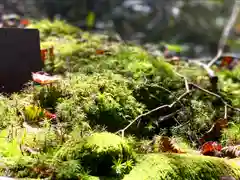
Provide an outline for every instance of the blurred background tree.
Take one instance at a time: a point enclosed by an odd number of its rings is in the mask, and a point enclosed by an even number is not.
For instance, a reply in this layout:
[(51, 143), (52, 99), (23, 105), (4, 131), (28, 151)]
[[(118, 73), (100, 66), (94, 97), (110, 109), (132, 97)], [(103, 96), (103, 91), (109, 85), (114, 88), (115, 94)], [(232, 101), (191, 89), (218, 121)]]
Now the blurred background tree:
[(98, 31), (115, 31), (125, 40), (131, 40), (140, 43), (156, 43), (165, 42), (177, 44), (187, 44), (192, 47), (198, 48), (205, 47), (205, 55), (209, 51), (211, 55), (215, 54), (218, 40), (225, 25), (227, 20), (230, 15), (234, 0), (206, 0), (202, 1), (196, 0), (115, 0), (32, 0), (1, 0), (5, 10), (13, 9), (13, 11), (18, 11), (29, 17), (38, 18), (48, 17), (52, 20), (57, 17), (65, 20), (84, 29)]

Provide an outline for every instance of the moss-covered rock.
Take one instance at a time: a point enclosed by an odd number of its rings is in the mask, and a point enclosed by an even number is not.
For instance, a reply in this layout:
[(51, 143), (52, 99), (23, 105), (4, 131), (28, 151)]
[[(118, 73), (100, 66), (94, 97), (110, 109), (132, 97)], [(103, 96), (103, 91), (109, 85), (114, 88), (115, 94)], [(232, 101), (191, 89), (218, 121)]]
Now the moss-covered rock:
[(177, 180), (216, 180), (223, 176), (232, 176), (239, 180), (240, 176), (240, 169), (239, 165), (234, 164), (234, 162), (230, 160), (226, 161), (222, 159), (218, 158), (195, 155), (163, 154), (147, 154), (149, 155), (144, 155), (139, 158), (139, 162), (137, 164), (129, 174), (124, 177), (124, 180), (136, 180), (134, 179), (143, 180)]
[[(101, 175), (105, 175), (110, 174), (108, 173), (112, 171), (112, 167), (114, 164), (114, 160), (119, 160), (123, 163), (130, 160), (134, 160), (134, 154), (132, 150), (122, 138), (116, 135), (109, 133), (106, 132), (102, 133), (98, 133), (94, 134), (88, 138), (86, 144), (84, 144), (84, 152), (83, 161), (84, 167), (88, 167), (91, 169), (91, 173), (94, 174)], [(117, 172), (111, 172), (114, 174)]]
[[(123, 128), (142, 113), (162, 105), (170, 104), (186, 91), (183, 78), (176, 75), (175, 70), (187, 77), (189, 81), (208, 89), (210, 85), (205, 72), (199, 67), (182, 62), (176, 67), (169, 64), (161, 58), (153, 57), (140, 47), (113, 42), (108, 42), (100, 35), (90, 34), (58, 20), (52, 22), (45, 20), (33, 23), (29, 28), (39, 28), (41, 35), (41, 48), (48, 48), (54, 45), (55, 57), (53, 63), (46, 61), (45, 70), (55, 74), (61, 74), (63, 79), (59, 84), (37, 88), (33, 87), (9, 98), (1, 96), (0, 103), (0, 129), (2, 130), (10, 125), (10, 129), (17, 124), (21, 124), (25, 119), (21, 116), (23, 108), (29, 105), (35, 105), (48, 110), (57, 115), (56, 119), (45, 124), (54, 127), (50, 134), (46, 131), (36, 139), (28, 133), (23, 141), (26, 146), (44, 149), (37, 158), (35, 156), (31, 158), (32, 163), (27, 161), (23, 165), (13, 159), (10, 170), (12, 176), (21, 177), (37, 177), (39, 168), (34, 167), (41, 167), (43, 172), (50, 170), (52, 175), (59, 179), (87, 179), (88, 175), (103, 176), (98, 179), (107, 179), (117, 175), (119, 179), (123, 179), (123, 174), (128, 179), (138, 180), (145, 179), (218, 179), (220, 175), (232, 175), (239, 179), (239, 169), (221, 159), (189, 155), (176, 155), (154, 154), (143, 155), (136, 164), (134, 152), (125, 140), (118, 136), (110, 133)], [(219, 102), (216, 108), (215, 98), (200, 91), (196, 91), (190, 87), (194, 91), (170, 108), (165, 108), (145, 116), (126, 130), (126, 134), (145, 138), (157, 134), (164, 134), (167, 128), (167, 134), (185, 138), (189, 143), (191, 148), (196, 149), (195, 143), (202, 133), (206, 132), (216, 119), (224, 116), (224, 105)], [(233, 71), (224, 71), (219, 73), (220, 93), (235, 106), (239, 106), (239, 67)], [(18, 142), (12, 141), (5, 143), (5, 139), (1, 139), (0, 152), (5, 158), (19, 156), (28, 157), (27, 153), (21, 154)], [(226, 132), (223, 140), (228, 143), (239, 141), (239, 128), (231, 126)], [(239, 121), (239, 114), (234, 113), (228, 108), (229, 121)], [(92, 133), (99, 132), (99, 128), (106, 127), (104, 133)], [(161, 120), (169, 114), (169, 119)], [(13, 137), (18, 140), (24, 136)], [(135, 140), (134, 145), (138, 144), (139, 140)], [(14, 134), (10, 131), (6, 135)], [(44, 173), (43, 178), (49, 175)]]
[(126, 164), (126, 163), (130, 162), (134, 163), (135, 159), (135, 155), (134, 152), (125, 140), (118, 136), (117, 135), (105, 132), (100, 133), (95, 133), (78, 143), (72, 143), (72, 145), (68, 144), (68, 143), (60, 149), (56, 156), (63, 160), (78, 159), (80, 164), (86, 169), (84, 170), (90, 171), (90, 175), (102, 176), (113, 175), (121, 175), (131, 170), (131, 167), (127, 166), (122, 166), (121, 172), (113, 168), (116, 162), (121, 162), (120, 165)]

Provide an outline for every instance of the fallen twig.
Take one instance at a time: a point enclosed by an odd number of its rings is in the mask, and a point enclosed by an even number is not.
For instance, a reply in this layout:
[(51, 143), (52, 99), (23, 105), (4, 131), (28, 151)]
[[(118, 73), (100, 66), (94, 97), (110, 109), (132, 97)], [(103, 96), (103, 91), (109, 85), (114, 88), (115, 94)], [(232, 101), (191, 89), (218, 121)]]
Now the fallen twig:
[(174, 116), (179, 112), (182, 110), (178, 110), (170, 114), (163, 116), (159, 117), (157, 122), (162, 122)]
[(34, 150), (31, 148), (24, 145), (21, 145), (20, 143), (20, 149), (23, 156), (24, 154), (24, 152), (29, 152), (31, 154), (39, 154), (39, 152), (35, 150)]
[(123, 138), (124, 136), (125, 129), (126, 131), (130, 126), (141, 118), (150, 114), (164, 108), (171, 108), (178, 102), (192, 91), (189, 90), (189, 84), (188, 86), (187, 78), (185, 78), (185, 83), (186, 89), (185, 93), (184, 93), (180, 96), (172, 103), (167, 105), (163, 105), (149, 111), (145, 113), (140, 115), (137, 117), (125, 127), (125, 128), (118, 131), (115, 133), (119, 133), (121, 132)]
[(206, 64), (199, 61), (189, 61), (189, 62), (197, 65), (203, 68), (207, 73), (210, 78), (218, 77), (214, 74), (216, 73)]
[(224, 112), (225, 112), (224, 115), (224, 119), (227, 119), (228, 110), (227, 109), (227, 105), (225, 105), (224, 108), (225, 109)]
[(238, 108), (236, 108), (230, 105), (219, 95), (209, 91), (195, 84), (191, 83), (190, 82), (191, 85), (200, 90), (208, 94), (216, 97), (220, 99), (225, 106), (228, 107), (233, 110), (236, 111), (240, 112), (240, 109)]
[[(216, 76), (214, 71), (210, 68), (212, 64), (214, 64), (219, 57), (220, 57), (223, 52), (223, 49), (225, 45), (231, 28), (236, 20), (236, 18), (239, 12), (239, 8), (238, 3), (239, 2), (235, 1), (232, 12), (231, 16), (227, 25), (223, 32), (222, 36), (219, 42), (219, 45), (218, 52), (215, 58), (213, 58), (211, 62), (207, 64), (197, 61), (190, 61), (188, 62), (193, 63), (201, 67), (206, 70), (210, 79), (212, 86), (214, 92), (216, 92), (217, 88), (218, 77)], [(218, 98), (222, 101), (225, 106), (225, 113), (224, 117), (228, 116), (227, 115), (227, 107), (228, 107), (236, 111), (240, 112), (240, 109), (232, 107), (231, 105), (227, 104), (221, 96), (215, 93), (209, 91), (197, 85), (192, 83), (188, 83), (188, 81), (186, 77), (182, 75), (175, 71), (175, 75), (176, 74), (181, 77), (184, 78), (186, 91), (180, 96), (171, 104), (167, 105), (163, 105), (156, 108), (138, 116), (124, 128), (116, 132), (116, 133), (120, 133), (121, 131), (122, 137), (124, 137), (124, 133), (130, 126), (141, 118), (166, 107), (171, 108), (178, 102), (187, 95), (191, 92), (189, 86), (194, 87), (210, 95), (214, 96)]]
[(176, 74), (180, 77), (184, 78), (186, 91), (188, 92), (189, 90), (189, 86), (187, 78), (184, 76), (175, 71), (175, 75)]
[(152, 113), (162, 109), (165, 108), (171, 108), (178, 102), (183, 98), (189, 94), (189, 93), (193, 91), (194, 90), (190, 90), (189, 86), (193, 87), (202, 91), (204, 91), (203, 92), (216, 97), (220, 99), (225, 106), (225, 112), (224, 119), (227, 115), (227, 107), (231, 108), (233, 110), (240, 112), (240, 109), (238, 108), (236, 108), (230, 105), (219, 95), (215, 93), (209, 91), (193, 83), (188, 83), (188, 81), (186, 77), (182, 75), (177, 72), (175, 72), (177, 75), (183, 78), (184, 78), (185, 83), (185, 87), (186, 91), (181, 95), (172, 103), (167, 105), (163, 105), (149, 111), (138, 116), (132, 121), (124, 128), (116, 132), (116, 134), (121, 133), (123, 139), (125, 131), (133, 124), (137, 121), (143, 117), (144, 117)]

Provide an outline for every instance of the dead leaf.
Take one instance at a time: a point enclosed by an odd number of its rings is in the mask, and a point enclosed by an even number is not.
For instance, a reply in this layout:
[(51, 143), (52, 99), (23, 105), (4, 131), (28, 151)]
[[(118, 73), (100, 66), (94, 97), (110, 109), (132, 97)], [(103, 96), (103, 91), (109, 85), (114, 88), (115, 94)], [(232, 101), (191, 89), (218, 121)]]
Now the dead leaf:
[(165, 152), (178, 153), (187, 153), (183, 151), (178, 147), (177, 146), (169, 137), (165, 136), (161, 136), (159, 143), (159, 151)]

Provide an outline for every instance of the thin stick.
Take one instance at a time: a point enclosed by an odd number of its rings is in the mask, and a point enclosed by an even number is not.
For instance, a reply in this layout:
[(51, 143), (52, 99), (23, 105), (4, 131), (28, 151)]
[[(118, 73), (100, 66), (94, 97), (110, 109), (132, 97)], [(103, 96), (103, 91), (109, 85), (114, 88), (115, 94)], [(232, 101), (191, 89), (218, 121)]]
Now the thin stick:
[(224, 107), (225, 111), (224, 109), (225, 113), (224, 114), (224, 119), (227, 119), (227, 113), (228, 113), (227, 109), (227, 105), (225, 105)]
[(224, 100), (220, 95), (216, 94), (205, 89), (200, 87), (201, 86), (199, 86), (195, 84), (191, 83), (191, 85), (200, 90), (208, 94), (216, 97), (220, 99), (224, 105), (235, 111), (240, 112), (240, 109), (238, 108), (236, 108), (230, 105), (225, 101)]
[(209, 91), (197, 85), (192, 83), (188, 83), (188, 81), (186, 77), (182, 75), (177, 72), (175, 72), (177, 75), (183, 78), (184, 78), (185, 82), (185, 86), (186, 90), (185, 93), (184, 93), (180, 96), (172, 103), (167, 105), (163, 105), (149, 111), (138, 116), (124, 128), (116, 132), (116, 134), (121, 133), (122, 139), (124, 136), (124, 134), (127, 129), (133, 124), (141, 118), (159, 110), (165, 108), (171, 108), (178, 102), (186, 96), (191, 92), (192, 92), (192, 90), (190, 91), (189, 85), (191, 85), (191, 87), (195, 87), (195, 88), (200, 90), (203, 91), (203, 92), (216, 97), (220, 99), (223, 103), (225, 106), (225, 113), (224, 117), (226, 118), (227, 114), (227, 107), (228, 107), (236, 111), (240, 112), (240, 109), (238, 108), (233, 107), (225, 102), (223, 98), (219, 95)]
[(159, 110), (168, 107), (166, 108), (171, 108), (178, 102), (183, 98), (188, 95), (191, 91), (189, 91), (189, 87), (187, 82), (186, 84), (187, 84), (186, 86), (188, 90), (180, 96), (172, 103), (167, 105), (163, 105), (151, 110), (152, 111), (149, 111), (136, 117), (133, 121), (128, 124), (125, 128), (118, 131), (115, 133), (120, 133), (120, 132), (122, 133), (122, 137), (124, 137), (124, 131), (128, 129), (130, 126), (141, 118), (150, 114)]
[(231, 16), (230, 17), (227, 25), (224, 29), (221, 37), (219, 42), (217, 55), (209, 62), (207, 66), (210, 67), (215, 63), (222, 54), (224, 49), (224, 47), (227, 41), (228, 37), (230, 33), (231, 28), (233, 27), (239, 13), (239, 5), (237, 0), (235, 0), (235, 3), (233, 7)]

